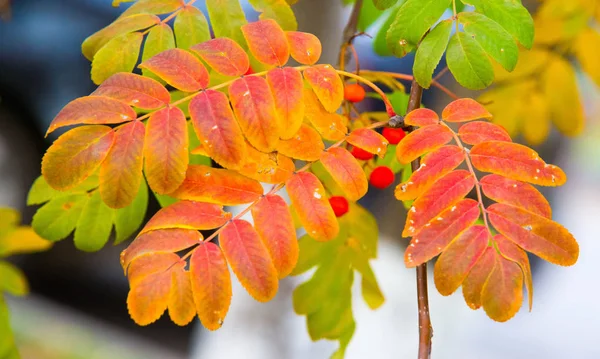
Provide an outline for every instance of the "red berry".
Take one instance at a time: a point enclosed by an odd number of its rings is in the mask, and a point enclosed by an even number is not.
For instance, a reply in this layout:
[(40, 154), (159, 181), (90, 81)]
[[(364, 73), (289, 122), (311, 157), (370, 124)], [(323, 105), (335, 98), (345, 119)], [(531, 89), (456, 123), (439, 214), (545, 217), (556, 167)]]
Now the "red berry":
[(329, 202), (336, 216), (336, 217), (340, 217), (346, 213), (347, 213), (349, 209), (349, 205), (347, 200), (345, 197), (341, 196), (333, 196), (329, 198)]
[(394, 145), (397, 144), (405, 137), (406, 133), (401, 129), (388, 128), (384, 128), (382, 134), (389, 142), (389, 143)]
[(360, 160), (369, 160), (373, 158), (375, 156), (374, 155), (358, 147), (353, 147), (351, 154), (356, 158)]
[(395, 176), (391, 169), (386, 166), (379, 166), (374, 169), (370, 176), (370, 183), (375, 187), (381, 189), (387, 188), (389, 186), (394, 182)]
[(344, 95), (345, 99), (349, 101), (354, 103), (362, 101), (365, 97), (365, 91), (361, 85), (357, 84), (350, 84), (345, 86), (344, 91)]

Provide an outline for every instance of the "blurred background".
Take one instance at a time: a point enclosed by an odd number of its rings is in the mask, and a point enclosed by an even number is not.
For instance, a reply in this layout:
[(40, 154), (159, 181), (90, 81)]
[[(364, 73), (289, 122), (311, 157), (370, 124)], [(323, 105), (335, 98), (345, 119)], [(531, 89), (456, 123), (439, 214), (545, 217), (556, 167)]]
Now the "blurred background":
[[(207, 332), (197, 320), (187, 327), (178, 327), (165, 318), (147, 327), (137, 327), (129, 317), (125, 303), (128, 287), (119, 263), (119, 253), (128, 245), (109, 246), (94, 254), (78, 252), (68, 238), (56, 244), (49, 252), (13, 258), (30, 280), (32, 294), (25, 298), (9, 299), (13, 326), (22, 357), (35, 359), (66, 358), (174, 358), (255, 358), (266, 359), (327, 358), (336, 348), (337, 342), (311, 342), (305, 328), (304, 318), (292, 313), (291, 291), (304, 278), (290, 278), (283, 281), (277, 299), (267, 304), (255, 303), (239, 286), (234, 288), (232, 307), (223, 328), (216, 332)], [(439, 296), (430, 280), (430, 303), (434, 329), (433, 356), (439, 358), (600, 358), (599, 335), (600, 307), (597, 303), (600, 269), (593, 257), (600, 249), (596, 222), (600, 215), (600, 97), (596, 85), (583, 76), (580, 80), (586, 113), (586, 132), (573, 140), (554, 132), (544, 145), (536, 149), (546, 161), (561, 166), (570, 177), (566, 186), (546, 192), (554, 209), (554, 219), (569, 228), (581, 245), (580, 261), (572, 268), (560, 268), (532, 258), (535, 293), (533, 311), (521, 310), (513, 320), (503, 324), (493, 322), (481, 311), (472, 311), (465, 305), (460, 292), (448, 297)], [(39, 175), (41, 157), (54, 138), (44, 139), (43, 135), (52, 118), (70, 100), (91, 93), (95, 87), (89, 78), (90, 64), (81, 54), (80, 46), (84, 38), (113, 21), (128, 4), (113, 9), (110, 0), (13, 0), (7, 13), (9, 0), (0, 0), (0, 10), (3, 14), (0, 24), (0, 206), (11, 206), (23, 210), (25, 223), (29, 223), (36, 208), (25, 208), (26, 194), (33, 180)], [(347, 351), (347, 358), (414, 358), (417, 350), (417, 322), (415, 272), (404, 268), (403, 253), (406, 241), (397, 236), (405, 213), (402, 205), (393, 198), (393, 186), (384, 191), (373, 190), (360, 202), (376, 215), (380, 225), (380, 257), (372, 263), (387, 301), (378, 311), (370, 311), (358, 294), (354, 296), (354, 312), (358, 329)], [(314, 32), (322, 41), (324, 50), (322, 62), (336, 63), (342, 31), (350, 11), (340, 0), (301, 0), (294, 7), (301, 31)], [(362, 37), (355, 42), (363, 68), (410, 73), (412, 58), (397, 59), (377, 57), (373, 52), (370, 38)], [(433, 89), (425, 94), (424, 104), (439, 111), (450, 99)], [(445, 76), (446, 84), (461, 95), (474, 96), (457, 88), (449, 76)], [(245, 6), (249, 20), (257, 17), (250, 7)], [(155, 201), (148, 210), (152, 214), (159, 208)]]

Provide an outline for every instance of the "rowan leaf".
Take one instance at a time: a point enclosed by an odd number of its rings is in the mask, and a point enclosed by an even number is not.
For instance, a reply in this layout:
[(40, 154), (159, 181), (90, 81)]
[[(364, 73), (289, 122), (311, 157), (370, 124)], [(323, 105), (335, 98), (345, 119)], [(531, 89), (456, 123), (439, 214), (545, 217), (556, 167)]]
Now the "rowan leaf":
[(219, 243), (228, 262), (236, 276), (242, 285), (253, 298), (260, 302), (265, 302), (270, 300), (276, 295), (278, 288), (278, 276), (268, 251), (261, 240), (259, 235), (249, 222), (243, 220), (235, 219), (224, 226), (219, 235)]
[(549, 219), (552, 217), (552, 211), (549, 203), (544, 197), (536, 188), (529, 184), (507, 178), (502, 176), (491, 174), (480, 179), (480, 185), (483, 192), (487, 197), (497, 202), (515, 206)]
[(453, 20), (444, 20), (437, 24), (431, 31), (422, 41), (416, 50), (415, 59), (413, 67), (413, 73), (418, 83), (425, 88), (429, 88), (432, 82), (432, 76), (434, 71), (438, 65), (447, 47), (452, 29)]
[(424, 108), (420, 108), (410, 112), (405, 116), (404, 121), (405, 124), (414, 126), (423, 127), (431, 125), (437, 125), (440, 121), (439, 117), (435, 111), (428, 109)]
[(258, 181), (261, 182), (275, 184), (279, 184), (288, 180), (292, 175), (295, 170), (294, 162), (288, 157), (280, 153), (264, 153), (257, 150), (248, 144), (247, 146), (247, 156), (241, 169), (238, 170), (240, 174)]
[(202, 63), (192, 54), (182, 49), (174, 48), (162, 52), (142, 62), (138, 67), (149, 70), (165, 81), (170, 85), (182, 91), (191, 92), (206, 88), (209, 83), (209, 76), (208, 72)]
[(384, 157), (387, 151), (387, 147), (389, 143), (387, 139), (377, 132), (371, 129), (363, 128), (359, 128), (354, 130), (348, 135), (347, 140), (348, 143), (354, 146), (362, 149), (372, 154), (376, 154), (380, 157)]
[(338, 114), (327, 112), (316, 96), (313, 90), (305, 88), (304, 90), (305, 112), (305, 116), (313, 126), (321, 135), (324, 139), (332, 141), (337, 141), (346, 137), (347, 129), (344, 121), (344, 117)]
[[(179, 8), (184, 4), (183, 0), (138, 0), (128, 8), (122, 13), (120, 17), (129, 16), (134, 14), (143, 13), (148, 13), (158, 15), (170, 13), (175, 11)], [(113, 0), (113, 6), (116, 6), (115, 3), (131, 1), (129, 0), (124, 1), (120, 0)]]
[(322, 50), (322, 46), (320, 40), (314, 35), (306, 32), (286, 31), (286, 36), (290, 46), (290, 56), (299, 63), (305, 65), (314, 65), (320, 58)]
[(524, 277), (529, 299), (529, 309), (531, 312), (533, 297), (533, 286), (531, 270), (529, 260), (526, 252), (502, 235), (500, 234), (494, 237), (495, 242), (501, 255), (505, 258), (518, 264), (522, 271)]
[(140, 232), (139, 236), (147, 232), (163, 229), (178, 228), (187, 229), (206, 230), (220, 227), (228, 221), (231, 217), (231, 213), (224, 212), (222, 206), (219, 205), (192, 201), (182, 200), (161, 209), (151, 218)]
[(0, 214), (2, 215), (0, 218), (0, 230), (8, 229), (15, 226), (19, 224), (21, 220), (21, 216), (20, 212), (12, 208), (0, 207)]
[(147, 110), (152, 110), (167, 105), (170, 101), (170, 95), (166, 88), (156, 81), (146, 77), (135, 74), (122, 72), (114, 74), (103, 82), (92, 94), (94, 96), (103, 96), (112, 98), (127, 103), (128, 105)]
[(509, 0), (491, 0), (489, 1), (479, 1), (476, 5), (476, 9), (499, 24), (525, 47), (529, 49), (533, 46), (534, 32), (533, 19), (525, 7), (520, 2)]
[(173, 27), (178, 49), (179, 48), (186, 50), (194, 45), (211, 39), (210, 31), (207, 19), (201, 10), (191, 5), (186, 5), (178, 14), (175, 19)]
[(472, 309), (477, 309), (481, 307), (482, 303), (482, 296), (481, 294), (484, 286), (490, 276), (496, 265), (496, 254), (494, 248), (490, 246), (488, 246), (468, 273), (462, 285), (462, 291), (466, 304)]
[[(2, 228), (1, 232), (0, 249), (0, 257), (6, 257), (17, 254), (21, 254), (39, 252), (47, 250), (52, 246), (52, 242), (42, 238), (29, 226), (17, 226), (6, 231), (6, 228)], [(0, 213), (4, 216), (6, 215), (5, 209), (0, 209)]]
[(594, 29), (590, 27), (580, 32), (575, 41), (574, 46), (574, 53), (578, 60), (584, 72), (598, 85), (600, 85), (600, 68), (596, 60), (597, 56), (596, 51), (600, 46), (600, 34)]
[(503, 322), (507, 321), (515, 315), (521, 307), (523, 298), (523, 275), (518, 264), (512, 261), (505, 259), (494, 251), (496, 263), (482, 289), (481, 296), (481, 302), (486, 313), (490, 318), (496, 321)]
[(208, 13), (210, 19), (214, 34), (216, 38), (224, 37), (234, 39), (239, 45), (244, 45), (245, 41), (240, 28), (247, 23), (242, 7), (239, 0), (207, 0), (206, 5)]
[(29, 286), (26, 279), (25, 275), (21, 270), (10, 263), (5, 261), (0, 261), (0, 294), (2, 297), (4, 292), (8, 293), (14, 296), (23, 296), (29, 294)]
[(507, 131), (502, 127), (498, 125), (482, 121), (475, 121), (464, 124), (460, 127), (458, 133), (462, 142), (469, 144), (474, 145), (489, 141), (499, 141), (512, 142), (512, 141)]
[(113, 224), (113, 210), (105, 204), (101, 199), (99, 191), (94, 191), (84, 205), (76, 225), (74, 236), (74, 244), (77, 249), (88, 252), (94, 252), (103, 248), (108, 241), (110, 236)]
[[(213, 70), (223, 75), (236, 77), (244, 75), (249, 70), (249, 59), (243, 48), (233, 40), (229, 38), (217, 38), (192, 46), (190, 49), (200, 56)], [(214, 24), (214, 19), (212, 23)]]
[(168, 107), (160, 110), (152, 114), (149, 119), (147, 125), (145, 142), (143, 151), (145, 160), (144, 170), (149, 185), (152, 190), (160, 194), (167, 194), (172, 192), (180, 186), (184, 179), (189, 161), (188, 152), (189, 143), (188, 141), (187, 124), (184, 113), (177, 107)]
[(335, 70), (331, 65), (315, 65), (304, 70), (304, 78), (309, 83), (317, 97), (325, 109), (329, 112), (334, 112), (341, 106), (344, 95), (344, 89), (343, 84), (339, 76)]
[(51, 200), (39, 209), (33, 217), (31, 226), (37, 234), (43, 238), (52, 241), (58, 241), (67, 237), (73, 230), (77, 223), (82, 210), (88, 198), (87, 194), (80, 193), (56, 198)]
[(349, 200), (356, 201), (364, 196), (368, 190), (368, 182), (365, 174), (361, 166), (350, 152), (343, 148), (339, 147), (333, 147), (322, 153), (320, 160), (324, 167), (331, 175), (335, 181), (346, 195)]
[(324, 144), (318, 132), (308, 125), (302, 124), (298, 132), (290, 139), (280, 141), (277, 147), (277, 151), (282, 154), (293, 158), (305, 161), (316, 161), (320, 159), (324, 149)]
[[(173, 31), (169, 25), (165, 23), (162, 23), (151, 28), (147, 35), (142, 54), (142, 62), (146, 61), (163, 51), (175, 48), (175, 40)], [(154, 74), (144, 68), (142, 72), (145, 76), (154, 77)]]
[(432, 151), (446, 144), (453, 138), (451, 130), (444, 125), (439, 124), (422, 127), (412, 132), (402, 139), (396, 149), (396, 156), (399, 162), (403, 164), (409, 163), (427, 152)]
[(141, 227), (145, 218), (146, 212), (148, 205), (148, 188), (145, 180), (143, 178), (142, 180), (136, 196), (130, 205), (126, 207), (114, 210), (114, 220), (116, 236), (115, 240), (115, 244), (119, 244), (128, 238)]
[(483, 105), (472, 99), (468, 98), (462, 98), (452, 102), (444, 108), (442, 115), (443, 120), (449, 122), (465, 122), (483, 118), (489, 119), (493, 116), (487, 111)]
[(327, 241), (336, 237), (339, 232), (339, 226), (338, 222), (326, 196), (324, 187), (319, 180), (314, 174), (307, 172), (298, 172), (287, 181), (286, 186), (291, 202), (295, 209), (300, 221), (306, 230), (309, 236), (319, 241)]
[(107, 156), (115, 141), (115, 133), (109, 126), (83, 126), (71, 130), (59, 137), (48, 149), (42, 160), (42, 174), (47, 183), (54, 189), (59, 190), (67, 190), (76, 186), (81, 183), (87, 178), (94, 173)]
[(172, 276), (172, 280), (168, 303), (168, 310), (169, 316), (174, 323), (180, 326), (184, 326), (190, 323), (194, 318), (196, 314), (196, 309), (194, 305), (191, 283), (191, 277), (190, 272), (181, 267), (177, 267), (171, 271)]
[(446, 53), (446, 59), (448, 67), (455, 78), (463, 87), (474, 90), (478, 90), (488, 87), (494, 81), (494, 73), (492, 65), (487, 56), (484, 50), (478, 42), (470, 36), (462, 32), (458, 32), (451, 36)]
[(91, 79), (95, 84), (99, 84), (114, 74), (121, 72), (131, 72), (134, 68), (138, 58), (143, 37), (142, 33), (136, 32), (132, 32), (120, 35), (112, 39), (95, 54), (92, 62)]
[(526, 101), (527, 106), (523, 106), (521, 117), (522, 118), (527, 120), (523, 122), (522, 132), (523, 136), (528, 143), (534, 145), (540, 145), (549, 135), (551, 130), (550, 113), (550, 105), (545, 95), (538, 91), (532, 91)]
[(290, 46), (287, 40), (284, 32), (277, 22), (271, 19), (268, 19), (246, 24), (241, 27), (242, 32), (247, 42), (250, 51), (257, 60), (264, 64), (272, 66), (284, 66), (288, 61), (290, 53)]
[(290, 6), (293, 3), (288, 0), (250, 0), (248, 1), (256, 11), (262, 13), (258, 16), (260, 20), (273, 19), (285, 30), (293, 31), (297, 29), (298, 25), (293, 11)]
[(287, 140), (293, 138), (299, 130), (303, 122), (305, 109), (303, 90), (303, 81), (301, 73), (293, 67), (285, 67), (283, 68), (276, 68), (271, 70), (267, 73), (266, 78), (274, 98), (274, 103), (277, 113), (278, 125), (281, 139)]

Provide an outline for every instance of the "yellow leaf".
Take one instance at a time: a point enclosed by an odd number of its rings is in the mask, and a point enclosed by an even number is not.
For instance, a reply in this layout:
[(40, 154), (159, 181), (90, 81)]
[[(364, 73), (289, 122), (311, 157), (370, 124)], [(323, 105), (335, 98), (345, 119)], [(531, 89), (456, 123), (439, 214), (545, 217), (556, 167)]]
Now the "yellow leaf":
[(27, 253), (43, 251), (49, 249), (52, 245), (52, 243), (42, 238), (35, 233), (32, 228), (25, 226), (21, 226), (9, 232), (0, 239), (0, 257), (4, 257), (15, 254)]
[(600, 87), (600, 63), (599, 59), (600, 55), (600, 33), (591, 28), (588, 28), (579, 34), (575, 41), (574, 48), (574, 52), (584, 72)]
[(522, 116), (523, 120), (523, 135), (525, 139), (529, 144), (536, 145), (540, 144), (548, 137), (550, 130), (550, 121), (548, 107), (549, 107), (545, 97), (540, 92), (533, 92), (528, 98), (526, 102), (528, 106), (523, 106), (523, 112)]

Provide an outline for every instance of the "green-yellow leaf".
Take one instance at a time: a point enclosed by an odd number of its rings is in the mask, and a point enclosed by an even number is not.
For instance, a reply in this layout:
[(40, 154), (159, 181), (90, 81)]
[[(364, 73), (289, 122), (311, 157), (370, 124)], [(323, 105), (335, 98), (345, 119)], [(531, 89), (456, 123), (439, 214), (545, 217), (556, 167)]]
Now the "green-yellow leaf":
[(5, 261), (0, 261), (0, 296), (2, 292), (7, 292), (14, 296), (22, 296), (28, 294), (29, 290), (28, 286), (27, 281), (24, 274), (21, 270), (9, 263)]
[(68, 191), (59, 191), (52, 188), (46, 181), (43, 176), (39, 176), (34, 182), (28, 194), (27, 201), (27, 205), (36, 205), (44, 203), (54, 198), (76, 193), (84, 193), (99, 186), (99, 180), (97, 175), (91, 175), (84, 180), (81, 184)]
[[(175, 38), (170, 26), (166, 24), (160, 24), (150, 29), (145, 42), (142, 54), (142, 62), (147, 60), (157, 54), (168, 49), (171, 49), (175, 47)], [(146, 69), (141, 69), (144, 76), (150, 77), (160, 81), (160, 79), (150, 71)]]
[(114, 210), (114, 221), (116, 234), (115, 243), (116, 245), (127, 239), (139, 229), (143, 223), (145, 217), (148, 204), (148, 188), (145, 179), (142, 179), (138, 193), (131, 203), (126, 207)]
[(243, 25), (247, 23), (243, 10), (238, 0), (206, 0), (206, 4), (215, 37), (227, 37), (234, 40), (243, 47), (244, 47), (246, 43), (240, 28)]
[(102, 201), (99, 191), (94, 191), (90, 198), (87, 200), (85, 205), (78, 220), (74, 235), (74, 243), (77, 249), (88, 252), (92, 252), (100, 250), (109, 240), (113, 222), (113, 210)]
[(132, 32), (115, 37), (103, 46), (94, 56), (92, 63), (91, 77), (94, 84), (99, 84), (115, 73), (120, 72), (131, 72), (134, 68), (138, 58), (143, 36), (140, 32)]
[(417, 81), (422, 87), (427, 88), (431, 85), (433, 72), (439, 63), (446, 49), (452, 29), (452, 20), (446, 20), (439, 23), (423, 40), (417, 50), (413, 67), (413, 73)]
[(483, 1), (477, 0), (475, 6), (477, 11), (481, 12), (485, 15), (499, 24), (523, 45), (527, 48), (533, 47), (534, 29), (534, 25), (533, 20), (527, 9), (521, 3), (521, 1), (511, 0), (487, 0)]
[(249, 2), (257, 12), (260, 12), (259, 19), (263, 20), (266, 19), (273, 19), (286, 31), (296, 31), (298, 26), (295, 16), (289, 4), (284, 0), (249, 0)]
[(13, 229), (2, 231), (0, 239), (0, 257), (7, 257), (15, 254), (30, 253), (43, 251), (49, 249), (52, 245), (52, 243), (42, 238), (34, 232), (32, 228), (28, 226), (20, 226)]
[(76, 225), (82, 210), (88, 198), (87, 194), (74, 194), (67, 196), (56, 198), (47, 203), (39, 209), (33, 217), (32, 226), (36, 233), (47, 240), (56, 241), (66, 238), (72, 232)]
[(208, 22), (204, 14), (198, 9), (192, 6), (187, 6), (176, 16), (173, 27), (178, 48), (187, 49), (194, 45), (211, 39)]
[(16, 210), (11, 208), (6, 208), (2, 207), (4, 208), (0, 208), (0, 230), (18, 225), (20, 223), (21, 217), (20, 213)]
[[(120, 17), (124, 17), (129, 16), (134, 14), (145, 13), (153, 14), (157, 15), (164, 14), (172, 12), (176, 10), (183, 5), (183, 0), (138, 0), (133, 4), (126, 10), (122, 13)], [(115, 2), (120, 0), (113, 0), (113, 7)]]
[(475, 90), (488, 87), (494, 81), (494, 73), (492, 65), (482, 47), (470, 36), (461, 32), (453, 35), (450, 40), (447, 51), (446, 56), (447, 63), (450, 70), (458, 82), (464, 87)]

